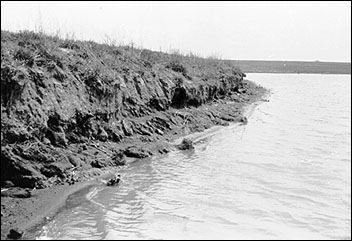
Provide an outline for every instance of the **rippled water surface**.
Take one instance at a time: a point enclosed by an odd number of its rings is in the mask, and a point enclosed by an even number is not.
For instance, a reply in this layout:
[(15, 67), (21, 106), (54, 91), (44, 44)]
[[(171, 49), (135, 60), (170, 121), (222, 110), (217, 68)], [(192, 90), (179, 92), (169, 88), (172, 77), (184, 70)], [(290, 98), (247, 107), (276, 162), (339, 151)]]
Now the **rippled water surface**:
[(122, 168), (121, 172), (122, 180), (117, 188), (98, 185), (82, 190), (69, 198), (65, 207), (53, 219), (35, 231), (36, 238), (41, 239), (229, 239), (351, 239), (351, 75), (342, 75), (248, 74), (247, 78), (271, 90), (270, 101), (259, 104), (251, 112), (248, 124), (244, 126), (234, 124), (203, 136), (198, 137), (195, 152), (175, 151), (162, 158), (158, 158), (136, 162)]

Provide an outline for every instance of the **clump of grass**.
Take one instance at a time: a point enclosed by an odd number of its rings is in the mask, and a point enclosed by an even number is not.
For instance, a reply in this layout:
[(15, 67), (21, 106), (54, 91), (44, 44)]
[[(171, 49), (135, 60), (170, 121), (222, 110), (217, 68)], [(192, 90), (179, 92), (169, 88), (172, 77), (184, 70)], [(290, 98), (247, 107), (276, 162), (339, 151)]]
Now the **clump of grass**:
[(187, 70), (186, 69), (180, 62), (176, 61), (173, 61), (171, 62), (164, 67), (171, 69), (176, 72), (182, 73), (183, 75), (187, 74)]
[(19, 61), (23, 61), (27, 66), (31, 67), (33, 66), (35, 61), (35, 57), (34, 52), (28, 49), (21, 47), (16, 50), (14, 55), (14, 59)]

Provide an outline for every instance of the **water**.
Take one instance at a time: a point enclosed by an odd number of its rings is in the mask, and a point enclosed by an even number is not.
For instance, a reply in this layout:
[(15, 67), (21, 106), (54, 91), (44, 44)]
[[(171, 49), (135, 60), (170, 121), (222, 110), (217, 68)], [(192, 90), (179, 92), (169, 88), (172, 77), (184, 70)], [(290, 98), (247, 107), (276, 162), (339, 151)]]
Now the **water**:
[(351, 75), (342, 75), (248, 74), (248, 78), (271, 90), (270, 102), (264, 102), (255, 107), (246, 126), (231, 125), (198, 137), (195, 152), (173, 152), (163, 158), (146, 160), (134, 163), (121, 169), (122, 180), (118, 188), (99, 185), (83, 190), (71, 196), (64, 207), (54, 218), (35, 231), (34, 235), (39, 239), (298, 239), (351, 239)]

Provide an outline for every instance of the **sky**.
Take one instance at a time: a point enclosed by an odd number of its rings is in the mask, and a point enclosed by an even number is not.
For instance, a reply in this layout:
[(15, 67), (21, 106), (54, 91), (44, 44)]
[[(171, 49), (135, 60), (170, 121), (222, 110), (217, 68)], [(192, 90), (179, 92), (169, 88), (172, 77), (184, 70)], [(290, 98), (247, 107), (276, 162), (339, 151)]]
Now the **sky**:
[(107, 42), (119, 44), (133, 42), (138, 46), (154, 50), (171, 51), (175, 49), (185, 53), (191, 51), (205, 57), (216, 56), (224, 59), (243, 60), (278, 60), (351, 62), (351, 1), (328, 1), (266, 2), (235, 1), (225, 2), (198, 2), (134, 2), (130, 1), (122, 2), (81, 1), (77, 2), (29, 2), (1, 1), (1, 29), (13, 31), (26, 30), (43, 30), (48, 33), (57, 33), (77, 39), (93, 40), (99, 42)]

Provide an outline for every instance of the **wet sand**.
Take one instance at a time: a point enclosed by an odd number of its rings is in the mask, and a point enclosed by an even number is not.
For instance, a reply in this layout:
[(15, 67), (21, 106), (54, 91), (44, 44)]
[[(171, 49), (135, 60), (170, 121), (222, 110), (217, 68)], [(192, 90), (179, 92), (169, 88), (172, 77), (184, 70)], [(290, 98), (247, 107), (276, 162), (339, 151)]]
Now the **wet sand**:
[(1, 197), (1, 240), (5, 240), (10, 229), (16, 227), (25, 231), (34, 227), (42, 222), (47, 218), (51, 217), (63, 206), (70, 195), (84, 188), (91, 186), (100, 184), (102, 179), (106, 179), (110, 177), (114, 171), (114, 170), (110, 168), (108, 169), (102, 170), (102, 174), (95, 177), (88, 181), (82, 182), (78, 182), (73, 185), (66, 184), (52, 187), (52, 188), (33, 190), (30, 198), (23, 198)]

